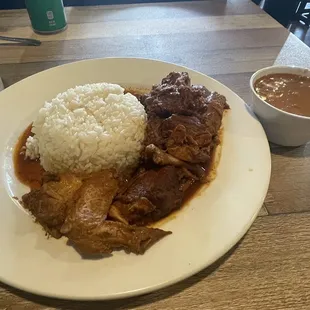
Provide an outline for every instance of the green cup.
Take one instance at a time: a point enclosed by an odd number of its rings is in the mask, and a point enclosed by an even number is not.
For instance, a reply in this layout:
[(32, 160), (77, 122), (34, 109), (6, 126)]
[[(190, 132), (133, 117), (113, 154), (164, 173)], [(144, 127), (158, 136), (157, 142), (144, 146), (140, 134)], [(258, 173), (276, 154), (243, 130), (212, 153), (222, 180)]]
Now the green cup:
[(59, 32), (66, 29), (67, 26), (66, 17), (62, 0), (27, 0), (25, 1), (27, 9), (31, 22), (33, 30), (38, 33), (43, 34), (51, 34)]

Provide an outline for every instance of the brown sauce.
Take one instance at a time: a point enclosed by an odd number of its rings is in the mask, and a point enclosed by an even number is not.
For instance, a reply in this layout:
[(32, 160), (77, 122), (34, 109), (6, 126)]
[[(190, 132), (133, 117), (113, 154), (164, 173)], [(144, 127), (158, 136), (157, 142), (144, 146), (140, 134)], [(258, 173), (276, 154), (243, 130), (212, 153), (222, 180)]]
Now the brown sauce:
[(38, 160), (32, 160), (28, 158), (25, 158), (23, 151), (23, 147), (25, 146), (27, 138), (31, 135), (32, 124), (30, 124), (20, 136), (14, 150), (14, 162), (15, 174), (19, 181), (24, 184), (28, 186), (32, 189), (40, 188), (42, 180), (43, 173), (45, 172)]
[(284, 74), (272, 74), (264, 76), (255, 82), (254, 88), (259, 97), (275, 107), (284, 111), (294, 114), (305, 116), (310, 116), (310, 77), (303, 76), (294, 74)]
[[(193, 185), (186, 190), (184, 194), (182, 206), (186, 204), (203, 189), (204, 189), (215, 179), (216, 175), (216, 169), (219, 162), (221, 151), (221, 141), (219, 144), (215, 146), (214, 150), (213, 150), (211, 159), (204, 167), (206, 175), (206, 183), (201, 183), (200, 181), (196, 181)], [(222, 129), (219, 133), (219, 140), (222, 141)]]
[[(195, 196), (199, 196), (211, 183), (215, 179), (216, 175), (217, 168), (221, 157), (222, 146), (223, 140), (223, 130), (222, 127), (219, 131), (218, 136), (219, 142), (213, 150), (211, 159), (209, 163), (204, 167), (206, 171), (206, 176), (207, 180), (205, 184), (197, 181), (184, 193), (182, 205), (179, 209), (173, 211), (165, 217), (147, 226), (154, 227), (159, 227), (165, 223), (176, 218), (179, 212), (183, 210)], [(225, 116), (227, 112), (225, 110), (224, 115)]]

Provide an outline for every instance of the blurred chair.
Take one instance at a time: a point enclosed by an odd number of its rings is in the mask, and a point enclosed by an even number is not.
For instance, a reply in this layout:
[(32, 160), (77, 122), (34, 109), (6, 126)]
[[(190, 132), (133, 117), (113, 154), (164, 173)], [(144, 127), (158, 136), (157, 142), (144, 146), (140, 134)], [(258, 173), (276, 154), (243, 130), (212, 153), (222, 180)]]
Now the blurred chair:
[(300, 2), (296, 12), (294, 20), (298, 21), (304, 24), (309, 27), (310, 23), (310, 1), (306, 0), (305, 0), (300, 1)]
[(280, 23), (285, 27), (287, 27), (291, 21), (295, 19), (295, 16), (297, 9), (298, 6), (301, 1), (299, 0), (265, 0), (263, 7), (263, 9)]

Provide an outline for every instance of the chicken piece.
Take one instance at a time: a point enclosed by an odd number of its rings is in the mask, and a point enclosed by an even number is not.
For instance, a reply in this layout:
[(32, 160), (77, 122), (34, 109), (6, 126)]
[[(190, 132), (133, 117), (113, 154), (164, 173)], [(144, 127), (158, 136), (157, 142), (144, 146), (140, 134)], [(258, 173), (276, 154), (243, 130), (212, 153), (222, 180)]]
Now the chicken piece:
[[(192, 91), (199, 92), (199, 93), (202, 97), (207, 98), (211, 93), (205, 86), (201, 85), (192, 85), (191, 87)], [(226, 99), (225, 100), (226, 102)]]
[(205, 163), (210, 160), (212, 143), (212, 134), (208, 131), (206, 126), (195, 116), (186, 116), (173, 114), (173, 115), (163, 121), (162, 125), (162, 129), (168, 136), (166, 144), (167, 152), (177, 158), (191, 163)]
[(201, 85), (191, 85), (190, 80), (187, 73), (180, 73), (172, 72), (167, 77), (162, 80), (161, 84), (154, 86), (149, 94), (146, 95), (141, 99), (148, 115), (148, 121), (144, 143), (145, 146), (152, 144), (180, 160), (185, 162), (203, 165), (207, 164), (211, 157), (213, 149), (217, 142), (217, 135), (220, 128), (224, 110), (229, 108), (225, 97), (215, 92), (212, 93)]
[(151, 246), (160, 239), (170, 233), (157, 229), (128, 226), (124, 224), (110, 221), (105, 221), (113, 200), (118, 190), (118, 183), (112, 172), (107, 170), (99, 174), (97, 174), (85, 180), (79, 191), (75, 195), (74, 199), (75, 201), (74, 205), (67, 209), (67, 216), (63, 225), (60, 230), (63, 235), (67, 236), (69, 240), (73, 242), (80, 252), (84, 254), (97, 254), (110, 253), (114, 250), (123, 248), (130, 252), (138, 254), (142, 254)]
[(160, 149), (165, 150), (171, 155), (177, 159), (191, 163), (198, 163), (203, 164), (207, 163), (210, 159), (213, 146), (213, 132), (208, 131), (208, 126), (195, 116), (187, 116), (174, 114), (165, 119), (152, 118), (148, 121), (148, 125), (146, 133), (146, 137), (144, 143), (146, 147), (151, 144), (153, 144)]
[(74, 202), (71, 207), (67, 211), (67, 215), (65, 221), (60, 230), (62, 234), (73, 240), (77, 240), (80, 235), (87, 235), (92, 230), (103, 223), (105, 220), (109, 211), (111, 204), (118, 190), (118, 182), (112, 171), (107, 170), (100, 173), (95, 174), (84, 181), (79, 191), (77, 191), (74, 197)]
[[(156, 208), (157, 207), (146, 198), (145, 197), (141, 197), (131, 204), (129, 208), (131, 213), (137, 213), (142, 217), (149, 214), (155, 210)], [(109, 216), (114, 219), (125, 224), (129, 224), (128, 220), (125, 217), (121, 212), (123, 208), (123, 204), (117, 201), (111, 206), (109, 213)], [(127, 214), (126, 210), (125, 209), (125, 214)]]
[(209, 132), (213, 137), (217, 135), (218, 133), (219, 128), (220, 130), (223, 114), (225, 109), (229, 109), (229, 107), (226, 101), (225, 97), (215, 92), (213, 92), (205, 99), (208, 103), (208, 108), (206, 112), (200, 116), (201, 122), (204, 123), (207, 128)]
[(176, 158), (160, 149), (153, 144), (149, 144), (145, 149), (145, 152), (148, 158), (152, 159), (153, 162), (159, 165), (172, 165), (178, 167), (182, 167), (187, 170), (191, 172), (191, 178), (195, 179), (199, 179), (202, 183), (205, 182), (205, 170), (202, 166), (194, 164), (190, 164)]
[(154, 244), (165, 236), (171, 234), (171, 232), (153, 228), (130, 226), (119, 222), (109, 221), (104, 221), (103, 223), (87, 233), (86, 231), (77, 238), (70, 239), (82, 254), (104, 254), (111, 253), (113, 250), (124, 249), (128, 252), (132, 252), (136, 254), (144, 254), (144, 252)]
[(183, 73), (177, 72), (171, 72), (166, 77), (162, 79), (161, 84), (162, 85), (171, 85), (182, 86), (180, 85), (186, 86), (190, 86), (191, 82), (189, 76), (187, 72), (181, 72)]
[(163, 121), (164, 120), (160, 118), (155, 116), (148, 119), (146, 129), (144, 143), (145, 147), (146, 146), (150, 144), (153, 144), (162, 149), (166, 148), (165, 147), (166, 141), (167, 140), (164, 136), (162, 131), (161, 128)]
[(203, 85), (196, 85), (192, 86), (187, 72), (178, 73), (180, 72), (172, 72), (167, 77), (162, 80), (161, 84), (153, 86), (150, 94), (146, 95), (141, 99), (146, 109), (148, 116), (152, 117), (156, 116), (162, 118), (170, 117), (172, 114), (187, 115), (189, 116), (194, 115), (198, 116), (204, 113), (207, 109), (207, 103), (205, 99), (211, 93)]
[(114, 204), (111, 205), (108, 215), (110, 219), (112, 219), (118, 222), (120, 222), (124, 224), (129, 225), (128, 221), (125, 217), (126, 215), (121, 214), (122, 204), (116, 203), (116, 205)]
[(52, 175), (46, 175), (44, 178), (44, 185), (38, 190), (33, 190), (22, 197), (24, 205), (36, 218), (46, 231), (55, 238), (59, 238), (63, 235), (67, 237), (78, 249), (82, 254), (97, 254), (110, 253), (116, 249), (122, 249), (138, 254), (142, 254), (151, 246), (156, 242), (165, 236), (171, 233), (158, 229), (130, 226), (119, 222), (105, 221), (113, 200), (118, 190), (118, 182), (112, 171), (107, 170), (88, 176), (84, 176), (78, 177), (72, 174)]
[(44, 182), (45, 182), (39, 190), (33, 190), (22, 197), (24, 207), (29, 210), (48, 233), (55, 238), (59, 238), (63, 235), (59, 231), (65, 220), (68, 205), (72, 200), (74, 195), (82, 185), (82, 179), (72, 174), (63, 174), (58, 176), (54, 176), (50, 175), (44, 178)]
[(180, 208), (183, 197), (183, 193), (180, 189), (181, 184), (179, 174), (179, 170), (182, 169), (172, 166), (165, 166), (155, 170), (148, 170), (141, 172), (134, 176), (130, 185), (122, 195), (118, 196), (116, 200), (113, 204), (112, 212), (109, 213), (109, 216), (115, 219), (132, 224), (143, 225), (160, 219), (169, 214), (174, 210)]

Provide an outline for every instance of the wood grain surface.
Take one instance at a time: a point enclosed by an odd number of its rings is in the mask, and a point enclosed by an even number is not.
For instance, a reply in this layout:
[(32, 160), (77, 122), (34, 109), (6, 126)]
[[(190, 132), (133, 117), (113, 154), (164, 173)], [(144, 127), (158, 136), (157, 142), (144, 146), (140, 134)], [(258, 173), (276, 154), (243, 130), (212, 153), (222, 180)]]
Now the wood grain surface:
[[(22, 36), (39, 39), (44, 43), (39, 47), (0, 46), (0, 74), (6, 87), (37, 72), (65, 63), (84, 59), (113, 56), (147, 57), (176, 63), (190, 67), (212, 76), (232, 89), (248, 102), (252, 99), (248, 85), (251, 74), (260, 68), (275, 64), (284, 64), (310, 67), (310, 49), (249, 0), (211, 0), (206, 1), (134, 5), (66, 8), (69, 25), (67, 32), (49, 36), (38, 36), (31, 31), (27, 14), (24, 10), (0, 11), (0, 35)], [(234, 249), (208, 269), (176, 285), (148, 295), (119, 301), (101, 302), (78, 302), (54, 300), (22, 292), (3, 284), (0, 288), (0, 310), (27, 309), (109, 309), (113, 310), (130, 309), (187, 309), (219, 310), (237, 309), (246, 310), (264, 309), (277, 310), (294, 309), (299, 310), (310, 309), (310, 162), (310, 144), (297, 148), (287, 148), (271, 145), (272, 161), (272, 173), (269, 191), (259, 216), (248, 233)]]

